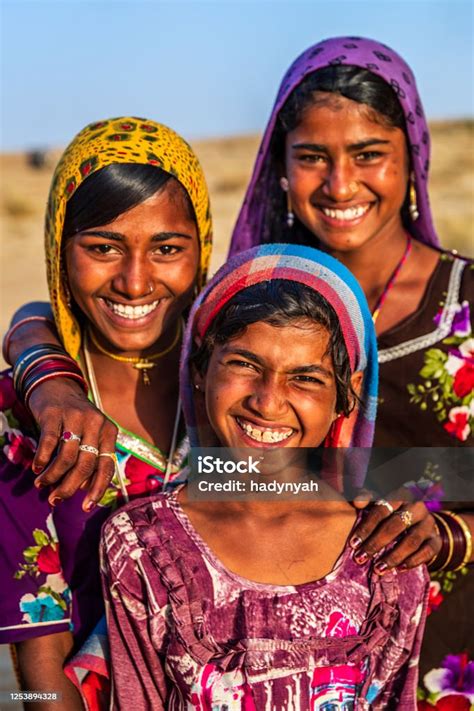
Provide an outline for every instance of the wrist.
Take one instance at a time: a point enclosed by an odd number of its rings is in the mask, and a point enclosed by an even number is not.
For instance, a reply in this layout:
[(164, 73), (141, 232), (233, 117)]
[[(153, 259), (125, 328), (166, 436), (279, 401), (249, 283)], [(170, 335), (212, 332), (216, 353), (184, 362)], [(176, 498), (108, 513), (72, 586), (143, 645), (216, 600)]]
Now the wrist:
[(25, 350), (33, 345), (40, 344), (44, 344), (59, 345), (58, 338), (54, 322), (47, 317), (38, 316), (24, 318), (16, 322), (8, 331), (5, 335), (3, 342), (3, 357), (8, 364), (14, 365), (20, 356)]

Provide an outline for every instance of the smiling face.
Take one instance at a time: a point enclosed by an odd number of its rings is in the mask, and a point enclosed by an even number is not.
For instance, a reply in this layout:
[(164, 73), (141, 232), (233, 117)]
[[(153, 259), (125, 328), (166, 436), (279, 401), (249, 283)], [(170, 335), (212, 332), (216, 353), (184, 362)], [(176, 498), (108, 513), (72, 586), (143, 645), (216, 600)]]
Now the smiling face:
[(95, 334), (104, 346), (118, 352), (136, 355), (152, 347), (163, 337), (168, 340), (174, 336), (177, 322), (186, 306), (191, 302), (199, 264), (199, 247), (197, 227), (190, 215), (177, 185), (170, 179), (164, 188), (109, 223), (80, 232), (67, 240), (65, 248), (65, 260), (69, 285), (74, 300), (89, 322)]
[(285, 168), (293, 211), (302, 223), (331, 251), (351, 251), (374, 241), (383, 241), (404, 234), (400, 212), (406, 196), (409, 166), (405, 137), (402, 129), (389, 127), (375, 112), (364, 105), (341, 96), (319, 91), (315, 95), (315, 103), (305, 110), (300, 124), (286, 135), (285, 148)]
[(327, 330), (313, 322), (299, 321), (286, 326), (275, 326), (259, 321), (248, 326), (241, 335), (214, 347), (205, 377), (196, 379), (205, 394), (207, 414), (212, 427), (223, 447), (316, 447), (323, 441), (336, 417), (336, 385), (331, 357), (327, 352), (329, 337)]

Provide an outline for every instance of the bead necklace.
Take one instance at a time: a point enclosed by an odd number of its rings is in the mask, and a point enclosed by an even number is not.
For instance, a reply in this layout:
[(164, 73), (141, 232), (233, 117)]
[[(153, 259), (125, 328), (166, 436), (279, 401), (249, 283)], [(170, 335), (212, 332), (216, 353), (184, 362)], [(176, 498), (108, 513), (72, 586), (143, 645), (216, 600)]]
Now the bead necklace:
[(410, 253), (412, 246), (412, 239), (410, 235), (407, 235), (407, 242), (405, 250), (401, 258), (387, 282), (378, 300), (372, 313), (373, 322), (375, 323), (380, 313), (383, 304), (387, 297), (388, 293), (394, 284), (404, 263), (405, 263)]
[(157, 364), (151, 361), (157, 360), (169, 353), (177, 344), (182, 332), (182, 322), (178, 323), (177, 331), (172, 343), (165, 349), (159, 352), (143, 357), (137, 356), (133, 357), (119, 356), (107, 350), (99, 344), (91, 328), (89, 330), (89, 335), (92, 342), (99, 351), (110, 358), (117, 361), (130, 364), (136, 369), (142, 372), (143, 383), (148, 386), (151, 382), (147, 371), (157, 366)]

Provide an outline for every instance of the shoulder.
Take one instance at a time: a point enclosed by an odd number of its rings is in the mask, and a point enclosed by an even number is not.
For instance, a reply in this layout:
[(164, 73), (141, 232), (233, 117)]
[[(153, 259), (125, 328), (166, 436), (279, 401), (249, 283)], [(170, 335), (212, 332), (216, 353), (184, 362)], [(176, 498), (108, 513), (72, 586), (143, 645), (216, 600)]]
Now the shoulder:
[(159, 493), (155, 496), (136, 500), (122, 507), (118, 511), (108, 518), (102, 529), (102, 551), (108, 558), (113, 560), (116, 556), (127, 555), (136, 556), (139, 551), (147, 546), (148, 533), (160, 530), (170, 506), (170, 494)]

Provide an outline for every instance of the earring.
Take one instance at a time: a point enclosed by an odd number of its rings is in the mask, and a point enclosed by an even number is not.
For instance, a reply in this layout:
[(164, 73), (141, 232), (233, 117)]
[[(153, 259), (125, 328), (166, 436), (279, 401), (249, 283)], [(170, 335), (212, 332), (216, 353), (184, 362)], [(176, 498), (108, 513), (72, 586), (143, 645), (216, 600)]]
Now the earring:
[(419, 217), (419, 213), (417, 205), (417, 199), (414, 174), (412, 173), (410, 177), (409, 194), (409, 209), (410, 217), (414, 223)]
[(286, 220), (287, 226), (291, 229), (293, 226), (295, 217), (292, 208), (291, 199), (289, 193), (289, 183), (287, 177), (282, 177), (280, 180), (280, 185), (282, 189), (286, 194), (287, 202), (287, 211)]

